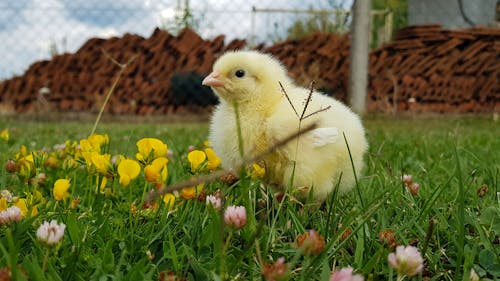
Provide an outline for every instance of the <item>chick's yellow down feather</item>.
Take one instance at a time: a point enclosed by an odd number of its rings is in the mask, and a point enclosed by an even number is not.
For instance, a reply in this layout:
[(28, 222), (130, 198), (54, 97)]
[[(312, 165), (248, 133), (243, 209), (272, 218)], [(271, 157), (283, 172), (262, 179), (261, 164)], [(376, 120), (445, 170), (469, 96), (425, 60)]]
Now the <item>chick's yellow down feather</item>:
[[(238, 51), (224, 54), (215, 62), (212, 72), (202, 81), (203, 85), (210, 86), (219, 98), (221, 103), (216, 107), (211, 120), (209, 139), (214, 149), (221, 159), (223, 167), (228, 168), (234, 167), (241, 159), (234, 106), (237, 104), (243, 144), (244, 156), (255, 156), (274, 144), (297, 131), (299, 123), (299, 117), (304, 109), (310, 90), (296, 85), (287, 75), (286, 69), (275, 59), (269, 55), (253, 51)], [(314, 91), (307, 105), (304, 116), (311, 115), (301, 121), (302, 128), (315, 122), (319, 127), (280, 147), (263, 159), (267, 183), (279, 189), (291, 188), (292, 194), (304, 200), (312, 189), (314, 201), (323, 202), (329, 193), (339, 184), (340, 191), (348, 191), (355, 185), (355, 178), (352, 167), (353, 164), (358, 176), (363, 167), (363, 156), (368, 146), (360, 119), (347, 107), (334, 99)], [(345, 139), (345, 134), (352, 158), (352, 165)], [(287, 94), (288, 98), (283, 94), (280, 82)]]

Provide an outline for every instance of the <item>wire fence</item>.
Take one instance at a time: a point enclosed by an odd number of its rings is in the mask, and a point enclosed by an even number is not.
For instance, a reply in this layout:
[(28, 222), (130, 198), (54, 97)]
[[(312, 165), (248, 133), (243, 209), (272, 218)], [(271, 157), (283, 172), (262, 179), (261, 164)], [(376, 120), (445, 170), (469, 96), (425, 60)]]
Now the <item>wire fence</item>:
[(313, 29), (343, 33), (348, 31), (350, 23), (350, 11), (352, 0), (289, 1), (285, 0), (262, 1), (254, 0), (124, 0), (48, 0), (44, 1), (28, 0), (0, 0), (0, 51), (3, 55), (0, 65), (0, 79), (7, 79), (15, 75), (20, 75), (32, 63), (39, 60), (50, 59), (53, 55), (67, 52), (73, 53), (91, 37), (107, 38), (132, 33), (148, 38), (155, 28), (159, 27), (175, 34), (184, 27), (188, 26), (194, 29), (204, 38), (211, 38), (223, 34), (228, 41), (237, 38), (246, 39), (250, 46), (264, 42), (268, 44), (291, 37), (299, 37)]
[[(268, 44), (288, 38), (300, 37), (314, 29), (333, 32), (344, 33), (350, 29), (352, 0), (307, 0), (303, 1), (275, 0), (46, 0), (0, 0), (0, 52), (2, 56), (0, 63), (0, 80), (21, 74), (35, 61), (49, 59), (54, 55), (67, 52), (73, 53), (89, 39), (93, 37), (107, 38), (132, 33), (148, 38), (157, 26), (174, 34), (184, 27), (190, 26), (204, 38), (212, 38), (223, 33), (228, 41), (237, 38), (246, 39), (250, 46), (264, 42)], [(438, 21), (441, 14), (446, 11), (444, 26), (450, 21), (450, 27), (456, 27), (452, 20), (465, 21), (456, 1), (450, 0), (451, 5), (437, 5), (435, 0), (391, 1), (399, 3), (397, 7), (377, 7), (376, 3), (385, 1), (374, 1), (371, 19), (371, 46), (375, 47), (391, 39), (394, 29), (406, 25), (407, 18), (412, 23), (420, 24)], [(470, 19), (478, 24), (495, 20), (495, 0), (464, 1), (463, 9)], [(423, 2), (430, 2), (427, 10)]]

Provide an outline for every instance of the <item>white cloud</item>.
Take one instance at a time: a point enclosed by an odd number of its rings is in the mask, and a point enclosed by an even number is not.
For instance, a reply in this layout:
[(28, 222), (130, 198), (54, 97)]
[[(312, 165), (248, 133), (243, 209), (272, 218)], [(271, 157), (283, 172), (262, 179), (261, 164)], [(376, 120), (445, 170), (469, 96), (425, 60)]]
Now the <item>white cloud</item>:
[[(50, 46), (55, 45), (59, 52), (74, 52), (90, 38), (95, 37), (107, 38), (121, 35), (127, 32), (137, 33), (144, 36), (150, 34), (157, 23), (154, 12), (144, 9), (140, 17), (126, 19), (121, 21), (119, 25), (96, 24), (92, 22), (79, 20), (74, 16), (74, 12), (65, 5), (68, 1), (60, 0), (34, 0), (16, 15), (17, 24), (5, 29), (0, 29), (0, 52), (4, 56), (0, 63), (0, 79), (22, 74), (31, 63), (39, 60), (50, 59)], [(124, 1), (127, 5), (131, 5), (129, 1)]]

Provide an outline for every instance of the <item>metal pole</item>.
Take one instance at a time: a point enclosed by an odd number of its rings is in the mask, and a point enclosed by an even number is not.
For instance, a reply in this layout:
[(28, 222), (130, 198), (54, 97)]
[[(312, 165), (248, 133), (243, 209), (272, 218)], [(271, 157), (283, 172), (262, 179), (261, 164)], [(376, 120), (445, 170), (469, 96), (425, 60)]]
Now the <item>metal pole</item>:
[(350, 66), (349, 91), (349, 102), (353, 110), (362, 116), (365, 112), (365, 104), (367, 89), (369, 44), (370, 30), (370, 16), (371, 0), (356, 0), (353, 6), (353, 20), (351, 32)]

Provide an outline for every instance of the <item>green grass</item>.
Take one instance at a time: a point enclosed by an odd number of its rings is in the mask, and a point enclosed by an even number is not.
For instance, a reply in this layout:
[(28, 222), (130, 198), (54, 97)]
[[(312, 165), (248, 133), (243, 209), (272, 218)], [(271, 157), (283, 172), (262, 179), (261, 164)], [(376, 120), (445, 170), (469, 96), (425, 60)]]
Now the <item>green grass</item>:
[[(261, 263), (271, 263), (283, 256), (289, 265), (291, 280), (328, 280), (334, 264), (336, 268), (351, 266), (367, 280), (396, 280), (396, 274), (388, 266), (387, 255), (394, 251), (378, 239), (381, 232), (393, 230), (398, 244), (418, 246), (425, 262), (424, 272), (414, 280), (468, 280), (471, 267), (485, 280), (500, 280), (500, 124), (485, 117), (442, 117), (411, 119), (407, 118), (392, 119), (371, 117), (364, 121), (370, 146), (366, 161), (366, 167), (359, 179), (359, 193), (333, 194), (321, 208), (301, 205), (286, 199), (280, 204), (274, 196), (274, 192), (266, 190), (259, 181), (244, 177), (231, 187), (219, 181), (204, 185), (207, 195), (220, 188), (225, 196), (225, 206), (242, 205), (246, 207), (248, 220), (244, 229), (235, 232), (224, 225), (221, 213), (195, 199), (190, 200), (178, 199), (173, 212), (169, 212), (160, 199), (158, 208), (141, 208), (144, 188), (153, 189), (141, 174), (129, 187), (121, 188), (116, 178), (107, 180), (114, 193), (106, 195), (95, 191), (96, 175), (89, 175), (85, 169), (64, 170), (60, 168), (49, 168), (37, 162), (37, 173), (45, 172), (49, 180), (42, 186), (25, 183), (17, 175), (6, 172), (5, 163), (25, 144), (29, 151), (52, 150), (55, 144), (87, 138), (94, 124), (70, 122), (59, 124), (9, 120), (0, 121), (0, 130), (8, 127), (11, 137), (10, 142), (0, 141), (0, 186), (21, 198), (29, 198), (38, 190), (44, 197), (37, 202), (38, 215), (24, 217), (21, 221), (0, 227), (0, 269), (10, 267), (14, 280), (62, 280), (157, 280), (167, 272), (188, 280), (262, 280)], [(139, 123), (129, 124), (103, 123), (98, 126), (97, 133), (110, 135), (108, 151), (111, 155), (121, 154), (133, 158), (137, 150), (135, 143), (143, 137), (160, 138), (174, 152), (169, 158), (167, 183), (176, 183), (191, 176), (186, 155), (189, 144), (201, 147), (208, 133), (207, 124), (183, 124)], [(37, 239), (36, 230), (43, 221), (54, 219), (67, 225), (62, 243), (55, 249), (48, 250)], [(297, 236), (313, 228), (326, 240), (325, 248), (317, 255), (302, 256), (296, 245)], [(71, 178), (70, 199), (56, 202), (52, 195), (53, 182), (64, 177)], [(418, 195), (412, 196), (401, 181), (402, 174), (411, 174), (420, 187)], [(489, 188), (482, 198), (476, 192), (483, 184)], [(71, 200), (78, 197), (82, 199), (76, 208), (70, 208)], [(134, 201), (138, 212), (130, 212)]]

